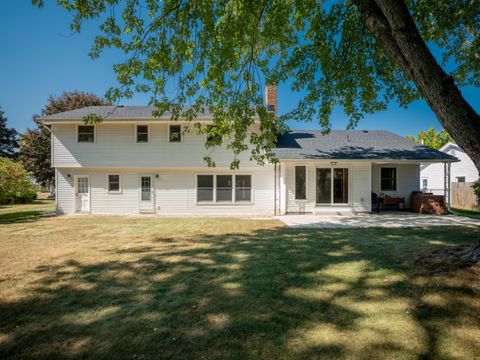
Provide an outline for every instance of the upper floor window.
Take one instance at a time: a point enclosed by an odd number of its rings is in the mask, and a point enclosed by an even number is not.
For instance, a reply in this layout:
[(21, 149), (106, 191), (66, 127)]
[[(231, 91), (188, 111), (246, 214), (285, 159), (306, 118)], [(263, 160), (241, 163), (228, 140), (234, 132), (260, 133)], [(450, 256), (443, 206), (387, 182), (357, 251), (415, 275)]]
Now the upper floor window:
[(212, 143), (216, 144), (221, 137), (220, 135), (215, 132), (215, 126), (213, 125), (208, 125), (207, 128), (207, 143)]
[(396, 178), (397, 178), (397, 174), (396, 168), (390, 168), (384, 167), (386, 168), (381, 168), (381, 191), (396, 191), (397, 186), (396, 188), (397, 183)]
[(149, 141), (149, 126), (147, 125), (137, 125), (136, 128), (136, 142), (139, 143), (148, 143)]
[(121, 191), (120, 180), (120, 175), (118, 174), (109, 174), (108, 177), (108, 192), (119, 192)]
[(95, 127), (92, 125), (81, 125), (83, 126), (78, 126), (77, 137), (77, 141), (80, 143), (93, 143), (95, 140)]
[(181, 125), (170, 125), (169, 128), (169, 142), (173, 143), (177, 143), (181, 142), (182, 135), (181, 130)]

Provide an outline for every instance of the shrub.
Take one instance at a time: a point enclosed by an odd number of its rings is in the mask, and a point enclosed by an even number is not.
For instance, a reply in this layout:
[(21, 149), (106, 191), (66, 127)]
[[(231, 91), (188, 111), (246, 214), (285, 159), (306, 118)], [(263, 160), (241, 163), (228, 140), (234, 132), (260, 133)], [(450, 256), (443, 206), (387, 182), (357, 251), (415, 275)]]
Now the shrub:
[(480, 206), (480, 179), (479, 179), (473, 183), (472, 187), (476, 195)]
[(0, 157), (0, 204), (29, 203), (36, 199), (36, 190), (30, 179), (28, 174), (22, 165), (6, 158)]

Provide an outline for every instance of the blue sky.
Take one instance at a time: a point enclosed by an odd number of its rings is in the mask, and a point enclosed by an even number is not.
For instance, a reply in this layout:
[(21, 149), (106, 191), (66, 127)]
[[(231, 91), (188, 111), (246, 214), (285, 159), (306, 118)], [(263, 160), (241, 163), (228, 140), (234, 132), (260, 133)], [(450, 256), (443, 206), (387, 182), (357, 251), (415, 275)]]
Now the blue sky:
[[(97, 60), (92, 60), (87, 56), (94, 36), (95, 24), (88, 24), (80, 34), (72, 34), (69, 25), (69, 16), (67, 12), (55, 6), (53, 1), (47, 1), (44, 9), (33, 8), (28, 0), (23, 1), (0, 1), (0, 30), (1, 42), (0, 73), (2, 84), (0, 91), (0, 105), (6, 114), (9, 126), (22, 132), (29, 127), (33, 127), (32, 115), (40, 112), (50, 94), (58, 95), (65, 91), (77, 90), (92, 92), (102, 96), (109, 87), (115, 84), (115, 77), (111, 66), (122, 59), (118, 52), (110, 51)], [(392, 103), (387, 110), (367, 117), (360, 122), (358, 129), (386, 129), (402, 135), (415, 134), (419, 131), (433, 126), (437, 130), (442, 129), (435, 116), (424, 101), (418, 101), (410, 105), (408, 109), (403, 109)], [(293, 94), (288, 86), (280, 84), (279, 89), (279, 114), (284, 113), (294, 108), (303, 94)], [(480, 88), (466, 88), (461, 91), (476, 110), (480, 112)], [(344, 129), (347, 123), (346, 117), (341, 110), (336, 110), (332, 118), (332, 129)], [(320, 127), (315, 123), (297, 123), (289, 122), (291, 129), (315, 129)], [(121, 102), (125, 104), (147, 104), (148, 98), (143, 95)]]

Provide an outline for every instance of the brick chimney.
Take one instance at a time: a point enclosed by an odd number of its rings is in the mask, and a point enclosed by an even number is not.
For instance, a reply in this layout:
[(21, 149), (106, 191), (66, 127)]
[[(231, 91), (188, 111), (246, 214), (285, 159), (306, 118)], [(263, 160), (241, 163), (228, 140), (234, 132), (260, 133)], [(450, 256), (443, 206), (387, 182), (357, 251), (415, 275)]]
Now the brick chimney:
[(276, 114), (277, 114), (277, 108), (278, 110), (277, 103), (277, 86), (275, 85), (267, 85), (265, 89), (265, 98), (267, 110)]

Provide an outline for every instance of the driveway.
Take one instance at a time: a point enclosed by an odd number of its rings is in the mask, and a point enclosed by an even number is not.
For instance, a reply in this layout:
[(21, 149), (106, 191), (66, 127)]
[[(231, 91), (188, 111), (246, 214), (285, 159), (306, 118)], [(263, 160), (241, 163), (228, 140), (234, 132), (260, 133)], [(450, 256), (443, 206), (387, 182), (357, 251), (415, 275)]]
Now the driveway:
[(480, 220), (453, 215), (428, 215), (408, 213), (397, 213), (366, 214), (352, 215), (285, 215), (276, 217), (288, 226), (296, 228), (364, 228), (373, 227), (396, 228), (421, 227), (438, 226), (462, 226), (473, 225), (480, 226)]

